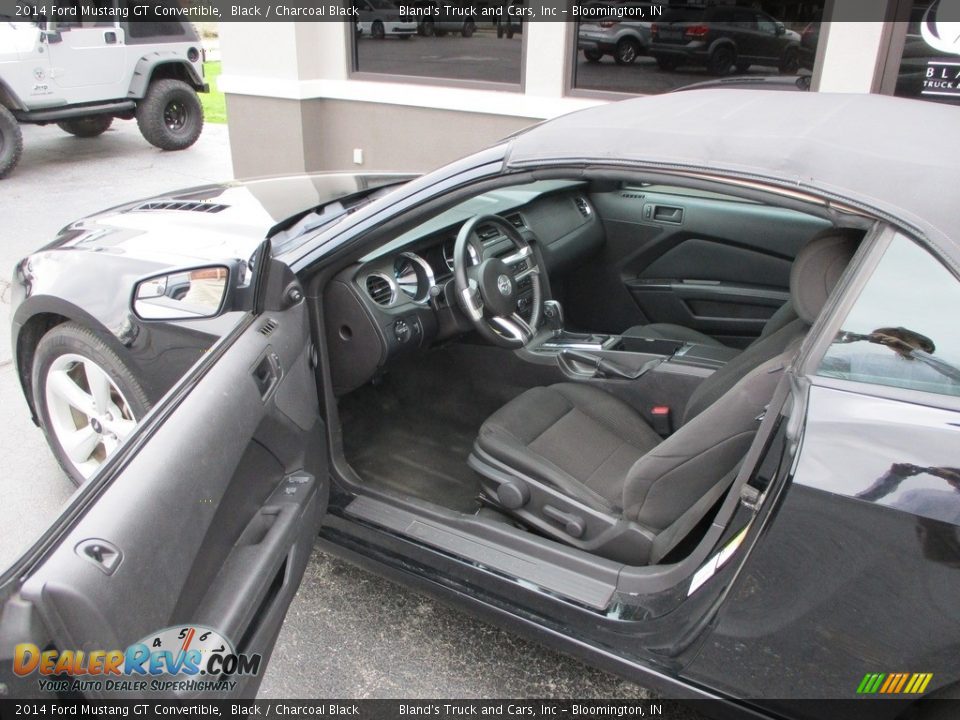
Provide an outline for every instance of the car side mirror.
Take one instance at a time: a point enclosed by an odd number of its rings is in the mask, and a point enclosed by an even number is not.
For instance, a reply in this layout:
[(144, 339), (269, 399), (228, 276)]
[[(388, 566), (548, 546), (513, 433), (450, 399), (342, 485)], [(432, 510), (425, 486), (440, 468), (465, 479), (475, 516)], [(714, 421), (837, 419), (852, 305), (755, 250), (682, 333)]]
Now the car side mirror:
[(200, 319), (215, 317), (224, 310), (231, 286), (231, 269), (223, 264), (179, 269), (141, 279), (135, 284), (131, 303), (133, 312), (140, 320), (157, 321)]
[(45, 29), (41, 29), (41, 38), (48, 44), (53, 44), (60, 43), (62, 40), (61, 32), (57, 30)]

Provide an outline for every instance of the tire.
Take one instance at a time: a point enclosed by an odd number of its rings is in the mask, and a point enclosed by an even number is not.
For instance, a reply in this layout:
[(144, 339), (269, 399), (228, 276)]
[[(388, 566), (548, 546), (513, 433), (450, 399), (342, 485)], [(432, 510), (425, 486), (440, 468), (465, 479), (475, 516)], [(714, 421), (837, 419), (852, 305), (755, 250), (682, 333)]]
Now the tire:
[(71, 119), (57, 123), (58, 127), (68, 133), (81, 138), (90, 138), (98, 136), (105, 132), (111, 125), (113, 121), (113, 117), (109, 115), (93, 115), (85, 117)]
[(708, 69), (711, 74), (718, 76), (725, 76), (730, 74), (736, 63), (736, 54), (732, 48), (726, 45), (722, 45), (715, 49), (709, 58)]
[(659, 56), (655, 58), (658, 68), (663, 71), (674, 71), (679, 65), (678, 61), (675, 58), (667, 56)]
[(604, 54), (600, 51), (595, 49), (583, 50), (584, 57), (588, 62), (595, 63), (600, 62)]
[(497, 22), (496, 31), (497, 38), (504, 38), (505, 30), (501, 22)]
[(617, 43), (614, 54), (615, 64), (622, 65), (629, 65), (633, 63), (638, 55), (640, 50), (639, 44), (634, 40), (630, 38), (624, 38)]
[(747, 62), (738, 62), (735, 66), (736, 72), (741, 74), (747, 72), (751, 66), (751, 63)]
[(506, 31), (506, 35), (507, 39), (512, 39), (514, 36), (514, 31), (510, 26)]
[(20, 160), (23, 145), (21, 129), (17, 120), (8, 109), (0, 104), (0, 178), (4, 178), (11, 173)]
[(137, 124), (143, 137), (151, 144), (163, 150), (173, 151), (186, 149), (195, 143), (203, 130), (203, 109), (194, 89), (183, 81), (172, 79), (163, 79), (151, 83), (145, 97), (138, 105), (136, 111)]
[(799, 53), (796, 48), (788, 48), (785, 52), (779, 64), (779, 73), (787, 75), (796, 75), (800, 68)]
[[(81, 485), (98, 469), (150, 408), (150, 403), (139, 382), (115, 352), (93, 332), (84, 326), (72, 322), (57, 326), (42, 337), (36, 348), (31, 376), (34, 404), (45, 436), (58, 462), (74, 483)], [(65, 445), (72, 437), (73, 443), (69, 451)], [(83, 404), (85, 412), (74, 406)]]
[(386, 38), (385, 30), (384, 26), (382, 22), (378, 20), (373, 22), (371, 29), (371, 37), (375, 39), (382, 40)]
[(467, 38), (472, 37), (476, 29), (476, 23), (471, 19), (469, 19), (464, 22), (461, 32), (462, 37)]

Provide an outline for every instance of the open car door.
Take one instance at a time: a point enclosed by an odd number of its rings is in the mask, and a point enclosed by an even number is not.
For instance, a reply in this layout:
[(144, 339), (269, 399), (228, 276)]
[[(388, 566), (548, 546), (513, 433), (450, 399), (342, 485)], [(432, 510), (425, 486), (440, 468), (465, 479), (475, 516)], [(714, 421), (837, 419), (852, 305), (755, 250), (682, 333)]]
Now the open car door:
[[(7, 584), (0, 633), (0, 666), (14, 684), (9, 693), (18, 697), (55, 697), (50, 690), (93, 698), (234, 698), (255, 696), (286, 611), (299, 585), (328, 500), (326, 446), (312, 361), (307, 309), (302, 292), (277, 292), (276, 309), (248, 313), (232, 333), (222, 338), (146, 418), (99, 475), (83, 486), (16, 581)], [(277, 286), (263, 277), (258, 285)]]

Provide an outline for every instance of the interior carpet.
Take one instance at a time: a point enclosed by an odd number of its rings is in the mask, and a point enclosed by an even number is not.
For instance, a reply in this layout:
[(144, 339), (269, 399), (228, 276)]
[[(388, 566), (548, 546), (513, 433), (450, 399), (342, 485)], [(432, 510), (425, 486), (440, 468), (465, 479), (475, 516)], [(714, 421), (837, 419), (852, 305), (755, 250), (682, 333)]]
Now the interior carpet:
[(535, 378), (511, 377), (512, 353), (494, 348), (471, 345), (452, 345), (391, 364), (391, 370), (376, 384), (368, 384), (339, 399), (339, 408), (346, 459), (364, 482), (463, 512), (474, 512), (479, 506), (479, 477), (465, 464), (480, 427), (486, 418), (510, 399), (537, 382)]

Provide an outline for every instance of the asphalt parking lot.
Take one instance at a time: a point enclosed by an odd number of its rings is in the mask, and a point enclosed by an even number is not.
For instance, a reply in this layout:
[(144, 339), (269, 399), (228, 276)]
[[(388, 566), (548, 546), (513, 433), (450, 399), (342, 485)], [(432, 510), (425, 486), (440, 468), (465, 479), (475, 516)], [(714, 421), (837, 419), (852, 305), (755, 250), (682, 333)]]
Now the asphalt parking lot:
[[(645, 689), (508, 634), (320, 553), (315, 553), (284, 627), (261, 689), (262, 696), (276, 698), (446, 697), (649, 698)], [(24, 127), (25, 148), (21, 164), (10, 177), (0, 182), (5, 221), (0, 227), (0, 261), (4, 318), (9, 316), (9, 278), (16, 261), (52, 238), (60, 227), (82, 215), (144, 196), (232, 176), (226, 126), (209, 125), (195, 147), (181, 153), (162, 153), (143, 141), (132, 122), (119, 122), (101, 138), (81, 140), (65, 134), (55, 127)], [(6, 567), (52, 520), (73, 489), (49, 452), (40, 430), (32, 425), (11, 365), (8, 327), (5, 322), (0, 343), (0, 448), (5, 463), (0, 478), (0, 567)]]

